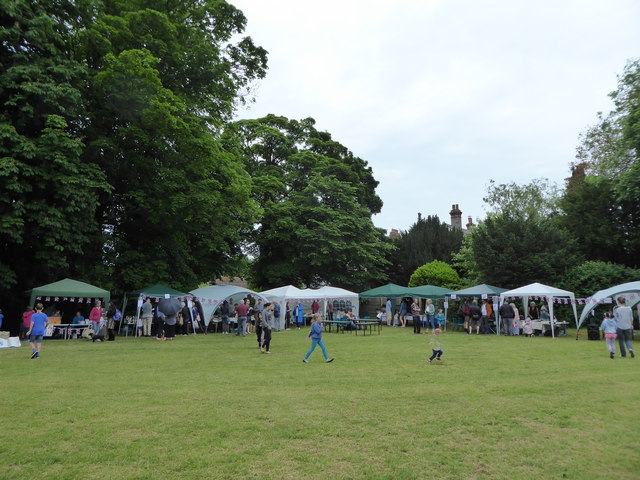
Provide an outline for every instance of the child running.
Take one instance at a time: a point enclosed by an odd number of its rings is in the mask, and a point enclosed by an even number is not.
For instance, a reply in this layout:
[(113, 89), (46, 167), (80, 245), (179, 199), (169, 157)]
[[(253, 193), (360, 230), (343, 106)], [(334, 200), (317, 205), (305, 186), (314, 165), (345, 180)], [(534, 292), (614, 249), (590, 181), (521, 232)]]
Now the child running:
[(442, 347), (442, 343), (440, 339), (442, 332), (441, 328), (436, 328), (433, 332), (433, 336), (429, 340), (429, 344), (432, 349), (432, 355), (427, 361), (430, 365), (434, 358), (439, 361), (441, 361), (441, 357), (443, 353)]
[(323, 355), (325, 359), (326, 363), (330, 363), (334, 361), (334, 358), (329, 358), (324, 344), (322, 341), (322, 334), (323, 328), (320, 322), (321, 316), (317, 313), (313, 315), (312, 320), (311, 330), (306, 338), (311, 338), (312, 342), (312, 346), (305, 356), (303, 360), (304, 363), (308, 363), (308, 359), (309, 357), (318, 344), (321, 347)]
[(606, 312), (603, 320), (600, 326), (600, 330), (604, 332), (606, 343), (611, 359), (614, 359), (615, 355), (615, 340), (617, 336), (617, 324), (616, 320), (612, 317), (612, 313)]
[(36, 312), (31, 316), (30, 327), (26, 334), (29, 339), (29, 342), (32, 349), (31, 359), (39, 358), (41, 350), (43, 338), (48, 324), (48, 317), (43, 312), (43, 307), (42, 303), (38, 303), (35, 307)]

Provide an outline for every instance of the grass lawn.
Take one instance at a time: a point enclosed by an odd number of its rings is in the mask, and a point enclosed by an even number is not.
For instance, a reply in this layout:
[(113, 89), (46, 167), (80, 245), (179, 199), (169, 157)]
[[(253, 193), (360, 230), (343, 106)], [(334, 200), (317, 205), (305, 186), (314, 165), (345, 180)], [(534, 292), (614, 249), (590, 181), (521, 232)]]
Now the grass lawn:
[(428, 365), (428, 336), (412, 334), (411, 329), (385, 328), (381, 336), (325, 333), (324, 339), (334, 363), (326, 364), (318, 347), (306, 365), (301, 360), (309, 346), (304, 329), (273, 333), (272, 355), (259, 354), (255, 338), (221, 334), (178, 337), (172, 342), (119, 337), (116, 342), (93, 343), (83, 340), (45, 340), (41, 359), (31, 360), (28, 346), (0, 351), (0, 479), (433, 479), (640, 479), (640, 358), (609, 360), (604, 341), (520, 337), (470, 336), (453, 331), (444, 335), (444, 361)]

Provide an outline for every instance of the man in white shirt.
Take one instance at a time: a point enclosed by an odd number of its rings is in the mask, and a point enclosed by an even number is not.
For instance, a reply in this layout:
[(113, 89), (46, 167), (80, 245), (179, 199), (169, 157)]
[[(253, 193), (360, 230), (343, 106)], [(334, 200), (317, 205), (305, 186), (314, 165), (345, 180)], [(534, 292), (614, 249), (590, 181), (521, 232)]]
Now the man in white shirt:
[(627, 306), (625, 298), (621, 296), (617, 300), (618, 305), (614, 312), (614, 316), (617, 324), (617, 336), (619, 343), (621, 357), (626, 357), (625, 344), (629, 351), (631, 358), (635, 357), (632, 343), (633, 325), (633, 313), (631, 307)]

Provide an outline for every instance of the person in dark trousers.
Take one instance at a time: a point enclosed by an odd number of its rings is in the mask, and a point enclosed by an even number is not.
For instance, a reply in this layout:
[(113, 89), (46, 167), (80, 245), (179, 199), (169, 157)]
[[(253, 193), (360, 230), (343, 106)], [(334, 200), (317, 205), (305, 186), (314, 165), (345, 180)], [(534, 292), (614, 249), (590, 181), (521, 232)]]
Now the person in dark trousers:
[(515, 314), (513, 308), (507, 300), (499, 308), (499, 313), (501, 318), (503, 331), (504, 331), (504, 335), (510, 335), (511, 328)]
[(476, 330), (476, 334), (480, 334), (480, 329), (482, 316), (482, 312), (480, 307), (478, 305), (477, 300), (473, 300), (469, 308), (469, 314), (470, 318), (468, 334), (472, 334), (474, 326)]
[(420, 311), (420, 307), (418, 301), (418, 299), (414, 299), (410, 307), (411, 313), (413, 320), (413, 324), (414, 334), (420, 334), (421, 330)]
[[(258, 344), (258, 348), (263, 352), (263, 324), (264, 316), (263, 312), (258, 312), (254, 317), (255, 327), (255, 331), (257, 339)], [(264, 305), (263, 308), (264, 310)]]
[(273, 303), (266, 303), (263, 308), (262, 321), (262, 341), (261, 350), (263, 353), (270, 354), (270, 345), (272, 337), (272, 331), (274, 326), (274, 322), (273, 311), (274, 307)]
[(220, 308), (220, 312), (222, 323), (222, 333), (225, 334), (229, 334), (229, 302), (226, 300), (224, 300), (223, 303)]
[(116, 314), (116, 309), (115, 305), (113, 301), (109, 301), (108, 305), (107, 314), (107, 323), (108, 341), (115, 341), (115, 322), (114, 318)]

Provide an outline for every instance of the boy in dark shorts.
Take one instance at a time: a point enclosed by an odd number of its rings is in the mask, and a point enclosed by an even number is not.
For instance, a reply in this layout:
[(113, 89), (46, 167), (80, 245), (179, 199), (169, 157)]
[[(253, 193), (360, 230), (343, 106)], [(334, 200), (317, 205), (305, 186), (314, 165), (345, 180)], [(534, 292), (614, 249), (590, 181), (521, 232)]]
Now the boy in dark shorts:
[(35, 307), (36, 312), (32, 315), (29, 329), (27, 332), (27, 337), (29, 337), (29, 342), (32, 349), (31, 359), (39, 358), (43, 339), (48, 322), (48, 317), (42, 312), (43, 308), (43, 304), (39, 303)]

